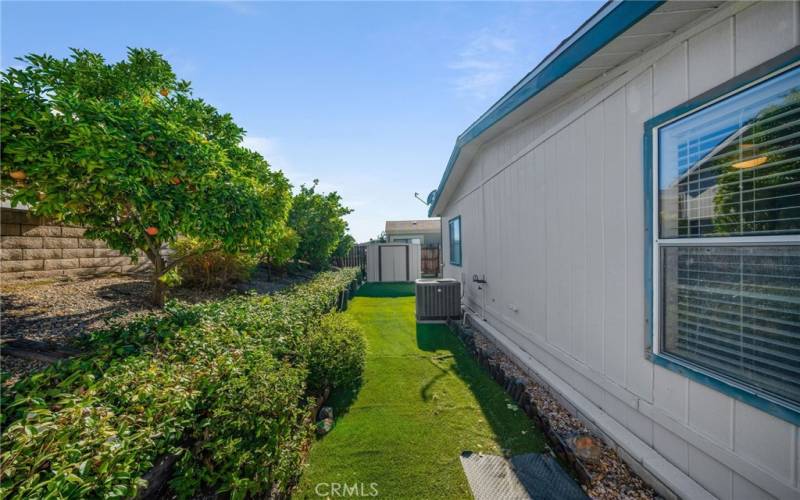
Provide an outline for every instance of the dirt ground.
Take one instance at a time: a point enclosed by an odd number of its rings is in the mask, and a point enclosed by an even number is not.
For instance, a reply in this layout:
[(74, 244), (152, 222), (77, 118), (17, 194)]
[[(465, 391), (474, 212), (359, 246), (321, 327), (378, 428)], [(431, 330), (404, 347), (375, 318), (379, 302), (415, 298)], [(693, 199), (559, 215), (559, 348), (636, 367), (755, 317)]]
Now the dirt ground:
[[(0, 283), (0, 337), (4, 345), (10, 345), (21, 340), (56, 349), (71, 346), (76, 338), (84, 333), (102, 328), (111, 322), (127, 322), (139, 315), (159, 312), (148, 303), (150, 284), (146, 276), (115, 275), (95, 278), (51, 280), (23, 280)], [(177, 287), (169, 291), (168, 298), (194, 303), (224, 298), (229, 295), (253, 290), (259, 293), (272, 293), (309, 278), (310, 274), (295, 275), (269, 280), (265, 271), (258, 269), (248, 282), (240, 283), (225, 289), (219, 288), (206, 290), (195, 288)], [(12, 385), (21, 377), (47, 366), (47, 361), (17, 357), (3, 354), (0, 358), (0, 367), (5, 374), (2, 385)]]

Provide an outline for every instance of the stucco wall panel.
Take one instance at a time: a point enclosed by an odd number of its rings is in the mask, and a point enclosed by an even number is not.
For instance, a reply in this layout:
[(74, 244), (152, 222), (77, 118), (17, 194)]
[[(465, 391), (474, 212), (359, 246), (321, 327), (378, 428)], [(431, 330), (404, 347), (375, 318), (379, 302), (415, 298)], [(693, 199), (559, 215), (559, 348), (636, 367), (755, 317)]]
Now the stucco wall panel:
[(604, 365), (605, 333), (605, 308), (606, 296), (604, 264), (605, 260), (604, 240), (605, 224), (604, 206), (605, 202), (604, 182), (605, 176), (605, 145), (603, 134), (597, 133), (604, 128), (603, 106), (595, 106), (585, 116), (586, 138), (586, 153), (587, 159), (586, 170), (587, 180), (586, 203), (586, 244), (585, 251), (587, 259), (586, 272), (586, 289), (587, 293), (586, 310), (586, 363), (593, 369), (602, 374)]
[(739, 74), (750, 69), (775, 56), (792, 48), (797, 41), (797, 18), (799, 6), (797, 2), (780, 2), (760, 3), (746, 9), (735, 16), (735, 72)]
[(604, 237), (604, 256), (603, 269), (605, 273), (605, 310), (604, 315), (605, 345), (604, 373), (618, 384), (624, 386), (626, 379), (626, 363), (628, 346), (626, 344), (626, 322), (627, 292), (625, 286), (627, 282), (626, 249), (626, 223), (625, 163), (626, 117), (625, 90), (623, 88), (604, 101), (604, 125), (602, 131), (606, 147), (604, 161)]
[(733, 475), (732, 490), (732, 496), (734, 500), (772, 500), (776, 498), (762, 490), (752, 483), (738, 474), (734, 473)]
[(690, 445), (689, 448), (689, 475), (715, 496), (721, 500), (730, 500), (732, 497), (732, 471), (724, 465), (707, 454)]
[(680, 469), (685, 473), (688, 472), (688, 456), (689, 452), (688, 445), (684, 440), (658, 424), (654, 424), (654, 434), (653, 447), (662, 455), (674, 465)]
[(752, 462), (756, 463), (787, 483), (793, 482), (794, 446), (794, 438), (795, 428), (789, 424), (748, 405), (735, 401), (734, 422), (734, 451), (739, 455)]
[(688, 100), (688, 42), (682, 42), (665, 56), (656, 62), (653, 66), (653, 114), (656, 115), (668, 110)]
[(729, 449), (733, 448), (733, 400), (726, 396), (705, 386), (689, 381), (688, 385), (688, 400), (687, 405), (689, 426), (697, 432), (706, 436), (717, 444)]
[(722, 82), (734, 76), (733, 57), (733, 18), (728, 18), (689, 40), (688, 45), (688, 79), (690, 96), (695, 96), (712, 88)]
[(644, 268), (644, 253), (642, 228), (644, 227), (644, 200), (642, 194), (643, 179), (642, 164), (642, 123), (652, 116), (652, 68), (648, 68), (626, 85), (626, 102), (625, 175), (626, 251), (626, 309), (627, 386), (631, 391), (646, 400), (652, 400), (653, 365), (644, 357), (645, 349), (645, 293), (642, 273), (636, 271)]
[(688, 379), (671, 371), (665, 369), (657, 365), (654, 369), (654, 405), (666, 412), (669, 416), (677, 421), (684, 423), (687, 421), (688, 397)]

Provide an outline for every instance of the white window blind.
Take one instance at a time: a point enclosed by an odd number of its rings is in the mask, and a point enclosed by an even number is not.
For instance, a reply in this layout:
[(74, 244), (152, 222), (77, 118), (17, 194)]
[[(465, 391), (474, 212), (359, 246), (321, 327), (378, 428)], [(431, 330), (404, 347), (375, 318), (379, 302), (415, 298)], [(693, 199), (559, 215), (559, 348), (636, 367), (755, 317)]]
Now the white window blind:
[(662, 238), (772, 234), (790, 234), (800, 229), (800, 88), (800, 69), (795, 69), (664, 127), (659, 134), (660, 202), (660, 234)]
[(790, 400), (800, 402), (800, 253), (795, 246), (683, 246), (662, 248), (663, 330), (666, 334), (662, 346), (664, 351), (744, 382), (761, 390), (780, 395)]
[(793, 404), (800, 404), (800, 67), (773, 76), (657, 129), (657, 212), (658, 232), (655, 240), (656, 284), (659, 288), (659, 351)]

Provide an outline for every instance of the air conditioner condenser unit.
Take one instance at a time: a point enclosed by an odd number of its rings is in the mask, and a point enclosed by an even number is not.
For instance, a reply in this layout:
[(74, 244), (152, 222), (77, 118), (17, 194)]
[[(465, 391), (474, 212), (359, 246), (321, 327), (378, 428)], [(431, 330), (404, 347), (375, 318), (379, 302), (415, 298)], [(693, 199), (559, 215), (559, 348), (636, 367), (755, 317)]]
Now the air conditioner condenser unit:
[(461, 283), (453, 279), (417, 279), (416, 284), (416, 322), (445, 322), (450, 319), (459, 319), (461, 315)]

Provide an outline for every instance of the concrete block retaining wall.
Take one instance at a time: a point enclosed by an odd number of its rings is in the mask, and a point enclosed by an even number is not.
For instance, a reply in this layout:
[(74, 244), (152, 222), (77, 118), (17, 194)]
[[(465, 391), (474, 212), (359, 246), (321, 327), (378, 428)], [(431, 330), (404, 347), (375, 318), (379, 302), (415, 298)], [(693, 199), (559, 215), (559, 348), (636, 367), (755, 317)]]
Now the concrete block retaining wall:
[(101, 241), (84, 238), (85, 228), (57, 224), (32, 215), (26, 210), (3, 208), (0, 211), (0, 277), (3, 281), (24, 278), (44, 278), (63, 276), (88, 276), (112, 273), (130, 273), (147, 269), (149, 262), (142, 256), (135, 265), (129, 257), (121, 256), (118, 251), (110, 249)]

